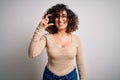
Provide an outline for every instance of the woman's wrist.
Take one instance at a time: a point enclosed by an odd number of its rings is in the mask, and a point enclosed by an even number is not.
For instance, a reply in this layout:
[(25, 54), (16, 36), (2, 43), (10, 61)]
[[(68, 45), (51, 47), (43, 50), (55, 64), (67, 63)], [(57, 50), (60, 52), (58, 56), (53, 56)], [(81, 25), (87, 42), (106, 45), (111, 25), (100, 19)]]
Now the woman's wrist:
[(40, 34), (44, 29), (44, 27), (42, 26), (38, 26), (35, 31), (34, 33), (36, 34)]

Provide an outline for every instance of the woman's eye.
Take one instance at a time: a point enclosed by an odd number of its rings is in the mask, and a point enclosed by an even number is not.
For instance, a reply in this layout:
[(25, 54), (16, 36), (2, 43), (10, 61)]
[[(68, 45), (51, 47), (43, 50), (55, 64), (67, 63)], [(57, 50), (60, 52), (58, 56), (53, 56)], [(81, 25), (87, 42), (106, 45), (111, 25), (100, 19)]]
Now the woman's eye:
[(56, 15), (55, 18), (61, 18), (59, 17), (63, 18), (67, 18), (67, 16), (65, 15), (59, 16), (61, 15)]
[(68, 16), (63, 16), (61, 17), (66, 18)]

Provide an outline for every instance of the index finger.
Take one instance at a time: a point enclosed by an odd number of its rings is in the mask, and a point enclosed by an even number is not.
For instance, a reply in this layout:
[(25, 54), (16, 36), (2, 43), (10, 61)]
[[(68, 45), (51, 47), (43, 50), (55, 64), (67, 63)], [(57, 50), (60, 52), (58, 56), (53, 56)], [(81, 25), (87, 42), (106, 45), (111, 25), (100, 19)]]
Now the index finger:
[(47, 14), (45, 17), (45, 19), (48, 19), (49, 16), (52, 16), (52, 14)]

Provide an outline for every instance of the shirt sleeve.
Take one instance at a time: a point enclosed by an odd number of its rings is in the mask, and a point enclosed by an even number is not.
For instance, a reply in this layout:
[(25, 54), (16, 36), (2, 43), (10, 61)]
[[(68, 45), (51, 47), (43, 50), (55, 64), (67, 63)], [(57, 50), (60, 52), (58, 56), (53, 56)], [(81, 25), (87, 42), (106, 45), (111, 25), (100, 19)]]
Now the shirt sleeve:
[(44, 27), (40, 26), (38, 26), (35, 31), (29, 46), (28, 52), (28, 56), (31, 58), (33, 58), (39, 55), (45, 47), (46, 45), (46, 38), (43, 34), (43, 37), (41, 34), (44, 29)]
[(82, 45), (81, 41), (79, 37), (77, 37), (77, 50), (76, 61), (78, 69), (79, 76), (80, 80), (86, 80), (86, 76), (84, 63), (82, 51)]

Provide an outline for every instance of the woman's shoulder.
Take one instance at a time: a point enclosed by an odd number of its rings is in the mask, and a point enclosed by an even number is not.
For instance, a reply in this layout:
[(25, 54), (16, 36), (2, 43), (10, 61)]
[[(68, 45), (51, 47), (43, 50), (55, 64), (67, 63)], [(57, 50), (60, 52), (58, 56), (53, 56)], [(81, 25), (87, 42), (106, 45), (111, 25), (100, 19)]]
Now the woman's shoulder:
[(74, 39), (79, 40), (80, 38), (80, 36), (76, 34), (72, 34), (74, 38)]
[(76, 44), (80, 44), (81, 42), (80, 36), (76, 34), (73, 34), (73, 38)]
[(50, 34), (51, 35), (50, 33), (46, 33), (42, 36), (45, 37), (46, 39), (49, 38)]

